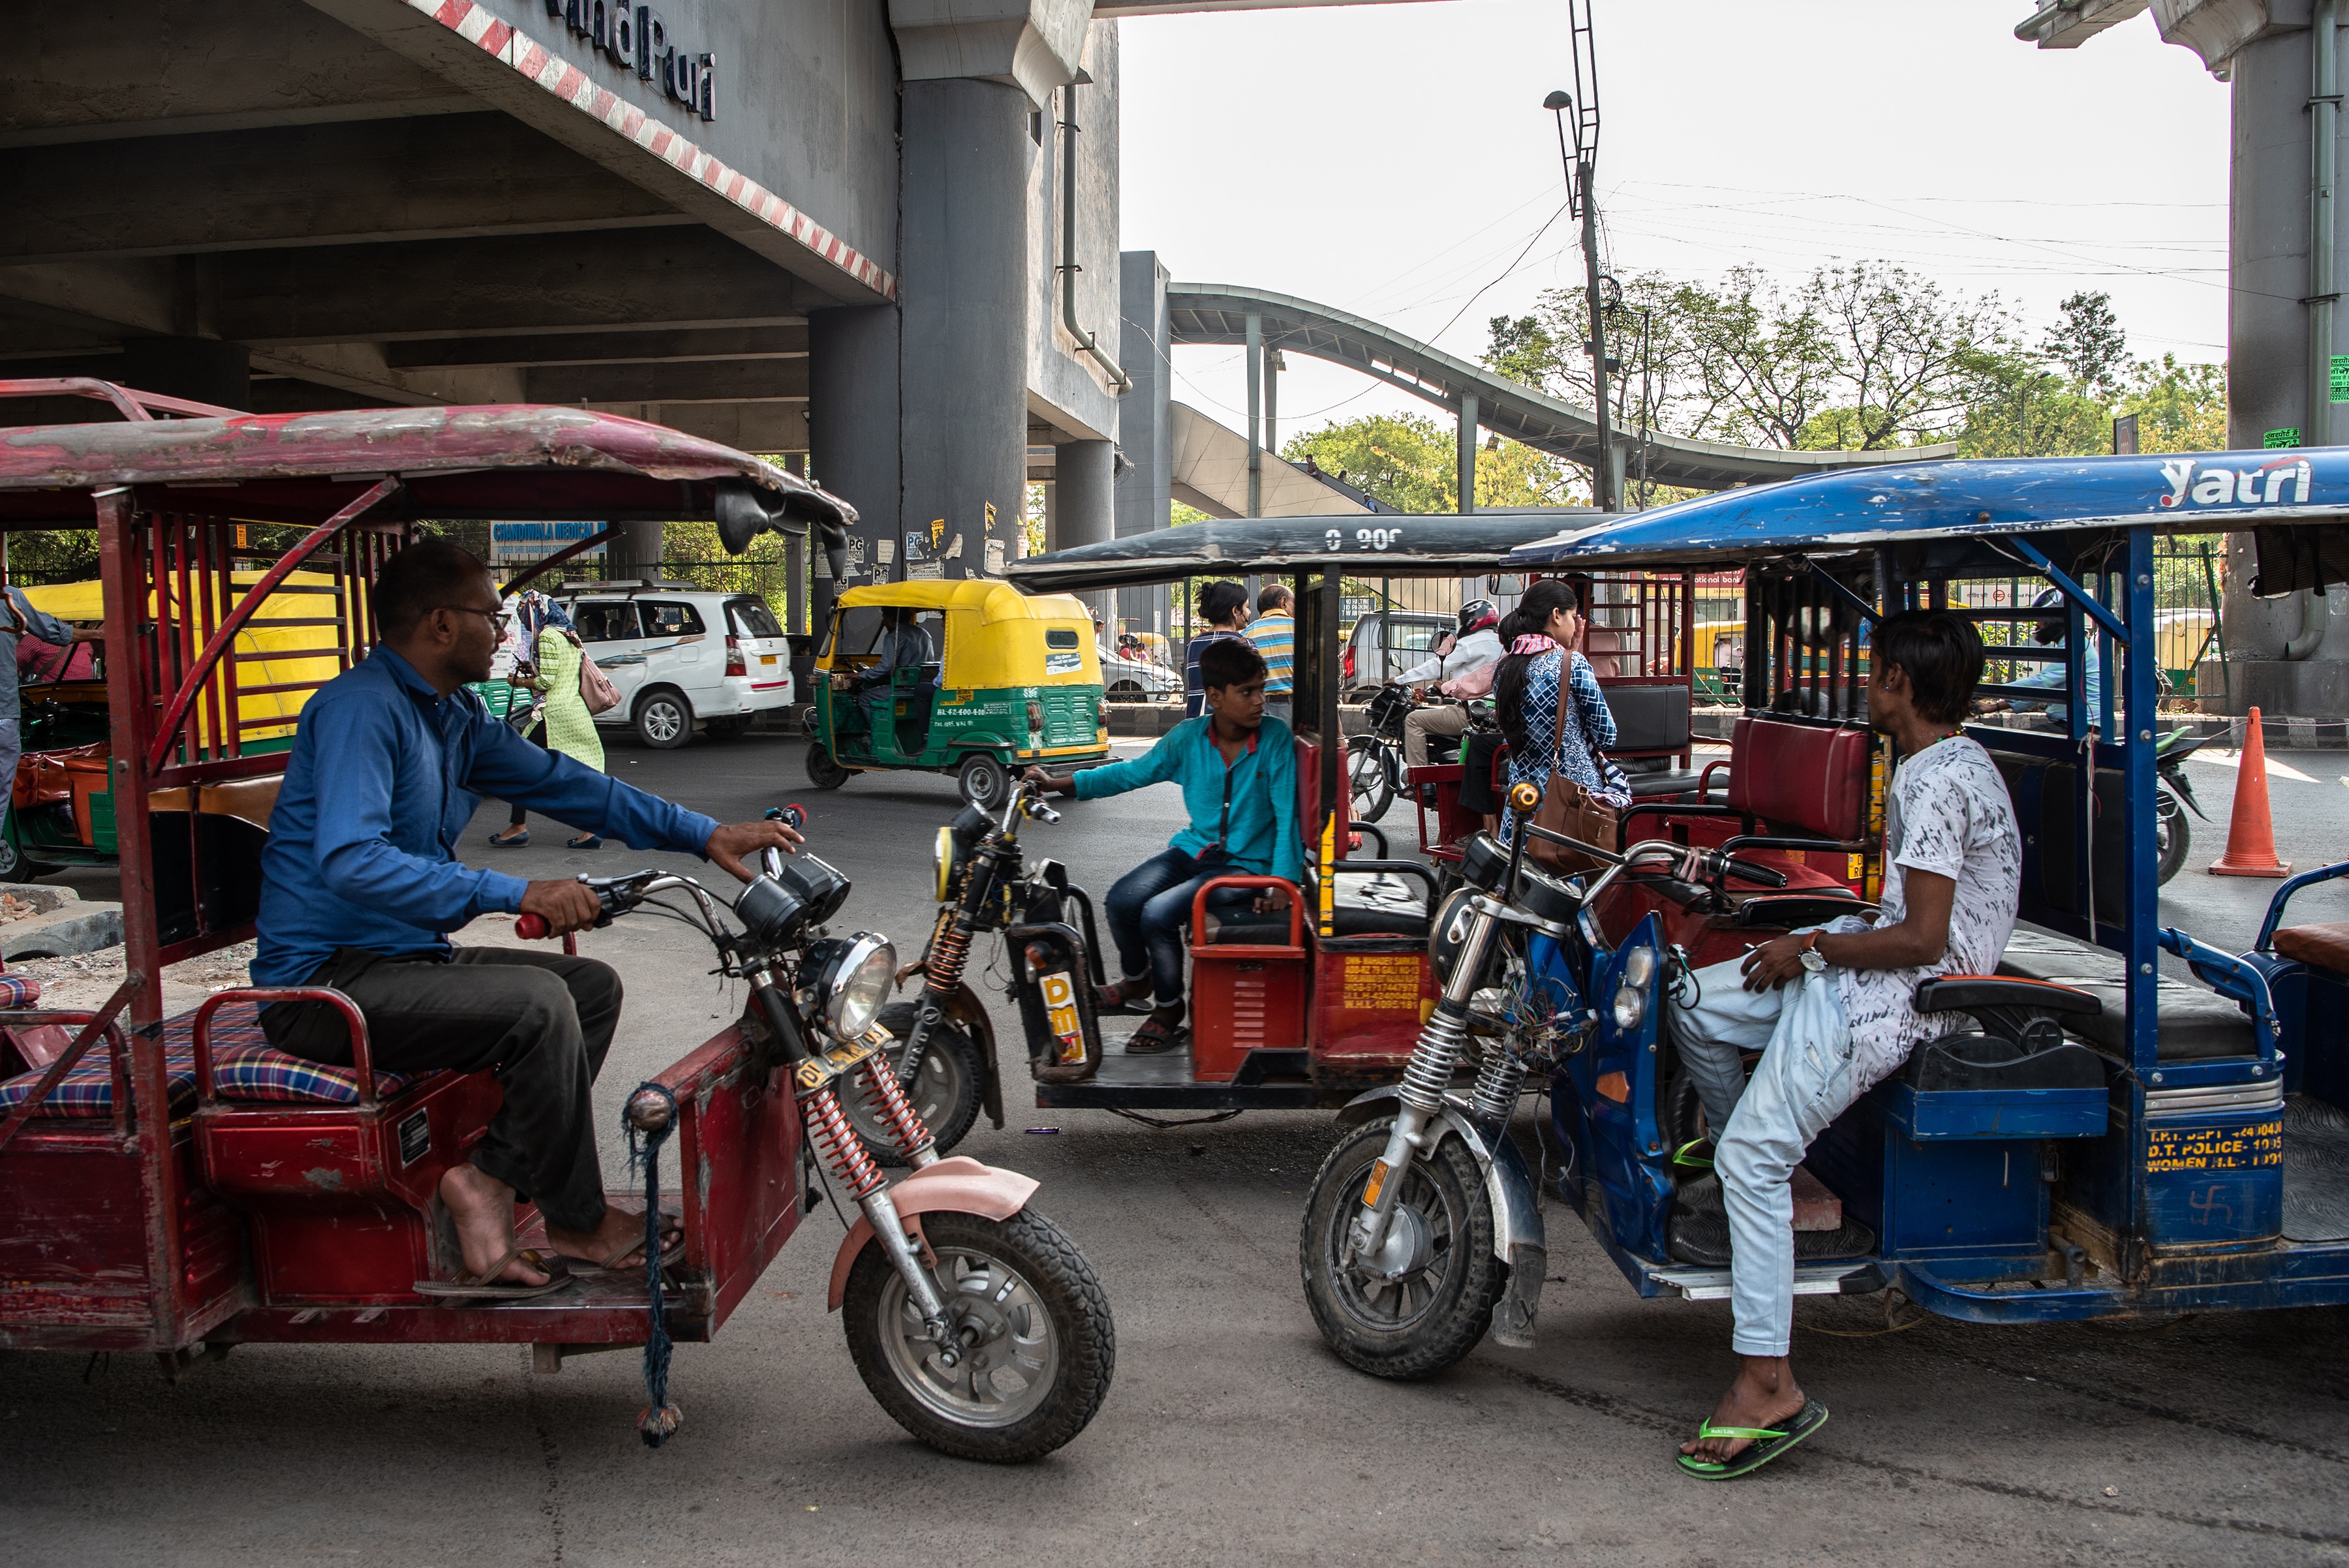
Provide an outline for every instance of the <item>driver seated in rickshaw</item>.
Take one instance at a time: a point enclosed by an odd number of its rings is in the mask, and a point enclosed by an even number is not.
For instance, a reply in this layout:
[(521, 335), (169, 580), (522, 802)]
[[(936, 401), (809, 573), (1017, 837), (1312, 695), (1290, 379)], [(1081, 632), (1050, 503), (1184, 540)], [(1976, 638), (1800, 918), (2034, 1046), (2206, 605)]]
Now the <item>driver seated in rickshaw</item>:
[[(789, 850), (800, 836), (779, 822), (723, 826), (524, 740), (463, 688), (487, 679), (507, 618), (485, 566), (447, 540), (424, 540), (394, 555), (376, 578), (372, 602), (381, 638), (367, 659), (318, 690), (304, 706), (264, 852), (253, 982), (261, 987), (332, 987), (348, 995), (364, 1016), (378, 1072), (493, 1072), (503, 1104), (465, 1160), (444, 1174), (438, 1191), (454, 1223), (471, 1297), (537, 1294), (564, 1282), (550, 1259), (515, 1245), (515, 1200), (536, 1203), (553, 1251), (596, 1266), (643, 1271), (644, 1219), (606, 1206), (595, 1147), (590, 1093), (620, 1018), (622, 985), (610, 966), (582, 958), (491, 946), (452, 947), (446, 934), (491, 911), (539, 914), (555, 935), (585, 928), (599, 916), (598, 898), (576, 878), (529, 881), (455, 863), (450, 851), (485, 794), (637, 847), (698, 854), (748, 882), (742, 859), (770, 846)], [(325, 1002), (279, 1002), (261, 1012), (263, 1031), (275, 1048), (313, 1062), (348, 1066), (351, 1052), (342, 1016)]]
[[(1709, 1480), (1745, 1473), (1809, 1433), (1826, 1415), (1798, 1388), (1789, 1361), (1795, 1261), (1791, 1177), (1813, 1140), (1860, 1096), (1898, 1070), (1916, 1047), (1964, 1023), (1959, 1012), (1919, 1014), (1912, 1002), (1919, 981), (1936, 974), (1994, 974), (2018, 917), (2023, 844), (2007, 789), (1989, 752), (1959, 731), (1984, 665), (1984, 649), (1971, 621), (1944, 610), (1891, 615), (1874, 629), (1868, 696), (1870, 727), (1892, 739), (1900, 758), (1886, 791), (1883, 892), (1874, 921), (1855, 915), (1778, 938), (1741, 956), (1687, 974), (1668, 1002), (1679, 1051), (1704, 1106), (1732, 1239), (1733, 1344), (1742, 1368), (1697, 1438), (1682, 1447), (1682, 1466)], [(1762, 1050), (1749, 1082), (1741, 1065), (1741, 1051)], [(1693, 1145), (1681, 1163), (1705, 1163)]]
[[(1268, 666), (1244, 638), (1209, 641), (1197, 651), (1206, 712), (1172, 729), (1144, 755), (1062, 777), (1031, 767), (1025, 779), (1040, 789), (1085, 800), (1101, 799), (1168, 781), (1180, 784), (1191, 822), (1164, 849), (1120, 878), (1105, 895), (1105, 912), (1120, 959), (1120, 978), (1099, 993), (1102, 1008), (1128, 1012), (1147, 997), (1153, 1009), (1124, 1047), (1128, 1055), (1168, 1052), (1183, 1044), (1185, 1005), (1184, 960), (1194, 902), (1202, 885), (1215, 877), (1237, 875), (1269, 876), (1301, 884), (1304, 871), (1294, 739), (1288, 725), (1264, 712)], [(1210, 909), (1252, 904), (1258, 913), (1287, 908), (1285, 892), (1230, 888), (1210, 896)]]
[(875, 711), (889, 711), (894, 702), (895, 676), (899, 670), (916, 669), (937, 662), (938, 656), (928, 630), (917, 620), (917, 607), (885, 606), (880, 608), (881, 626), (875, 662), (853, 672), (834, 675), (836, 687), (857, 691), (859, 709), (876, 735), (882, 727), (874, 722)]

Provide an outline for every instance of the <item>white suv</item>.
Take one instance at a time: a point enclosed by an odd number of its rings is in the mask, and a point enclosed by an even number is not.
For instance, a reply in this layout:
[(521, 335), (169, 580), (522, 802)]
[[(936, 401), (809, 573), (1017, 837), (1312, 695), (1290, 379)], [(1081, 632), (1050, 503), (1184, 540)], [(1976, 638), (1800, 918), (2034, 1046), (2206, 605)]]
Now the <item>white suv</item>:
[(733, 739), (747, 732), (759, 711), (788, 707), (793, 700), (790, 642), (766, 600), (755, 594), (706, 592), (682, 585), (614, 582), (571, 586), (563, 602), (586, 650), (621, 694), (619, 704), (596, 717), (600, 725), (632, 728), (645, 745), (667, 750), (686, 744), (698, 722), (714, 739)]

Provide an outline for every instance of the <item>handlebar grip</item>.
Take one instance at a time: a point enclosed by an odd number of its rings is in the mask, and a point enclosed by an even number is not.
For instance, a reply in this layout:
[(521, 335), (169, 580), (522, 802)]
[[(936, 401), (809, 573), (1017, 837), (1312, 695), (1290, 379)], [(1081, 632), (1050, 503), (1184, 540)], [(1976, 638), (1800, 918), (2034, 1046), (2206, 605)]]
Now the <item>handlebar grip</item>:
[(1773, 868), (1733, 858), (1725, 861), (1725, 868), (1729, 876), (1767, 888), (1783, 888), (1788, 885), (1789, 879), (1785, 873)]
[(523, 913), (516, 918), (515, 929), (517, 936), (525, 940), (543, 940), (551, 934), (551, 929), (544, 918), (535, 913)]

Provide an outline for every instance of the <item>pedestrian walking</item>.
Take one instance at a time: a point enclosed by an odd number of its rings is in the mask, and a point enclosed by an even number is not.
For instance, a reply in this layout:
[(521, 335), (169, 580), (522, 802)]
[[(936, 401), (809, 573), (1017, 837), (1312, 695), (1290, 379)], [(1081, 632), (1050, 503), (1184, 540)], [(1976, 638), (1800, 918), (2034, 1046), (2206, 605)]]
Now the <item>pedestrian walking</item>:
[[(531, 589), (519, 597), (513, 613), (522, 634), (518, 656), (530, 659), (508, 678), (543, 699), (542, 717), (533, 738), (544, 746), (601, 772), (605, 767), (605, 754), (599, 733), (579, 687), (584, 649), (564, 609), (543, 593)], [(492, 846), (517, 847), (528, 844), (527, 813), (517, 804), (512, 809), (508, 828), (489, 839)], [(584, 849), (600, 848), (601, 837), (591, 833), (566, 840), (566, 848)]]

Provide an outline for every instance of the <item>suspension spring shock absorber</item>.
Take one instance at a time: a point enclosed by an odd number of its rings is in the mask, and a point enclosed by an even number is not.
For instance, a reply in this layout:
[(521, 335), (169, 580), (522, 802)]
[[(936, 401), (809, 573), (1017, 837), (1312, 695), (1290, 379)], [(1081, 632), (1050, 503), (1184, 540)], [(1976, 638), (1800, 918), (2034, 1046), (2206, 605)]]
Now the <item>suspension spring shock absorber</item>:
[(972, 927), (958, 910), (937, 935), (926, 965), (926, 989), (942, 1000), (952, 995), (962, 981), (972, 935)]
[(1431, 1114), (1442, 1108), (1446, 1093), (1466, 1047), (1466, 1018), (1447, 998), (1429, 1016), (1405, 1068), (1402, 1087), (1402, 1101), (1420, 1112)]
[(866, 1098), (911, 1167), (918, 1168), (936, 1162), (935, 1137), (912, 1105), (895, 1072), (884, 1056), (877, 1054), (865, 1061), (859, 1069)]
[(829, 1166), (835, 1179), (859, 1203), (885, 1184), (879, 1167), (848, 1122), (832, 1084), (802, 1096), (801, 1105), (809, 1134)]
[(1472, 1092), (1472, 1113), (1480, 1119), (1496, 1119), (1504, 1122), (1513, 1115), (1528, 1070), (1523, 1061), (1504, 1044), (1489, 1042)]

